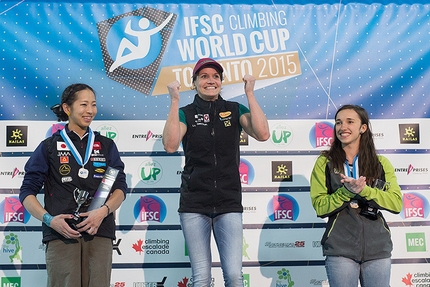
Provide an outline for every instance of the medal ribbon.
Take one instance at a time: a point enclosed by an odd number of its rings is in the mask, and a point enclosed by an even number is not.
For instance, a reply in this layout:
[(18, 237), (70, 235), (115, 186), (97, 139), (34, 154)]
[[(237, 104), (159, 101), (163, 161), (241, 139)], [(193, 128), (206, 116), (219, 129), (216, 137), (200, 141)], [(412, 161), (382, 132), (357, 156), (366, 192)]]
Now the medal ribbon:
[(80, 154), (77, 150), (73, 143), (65, 131), (67, 129), (62, 129), (60, 133), (66, 145), (70, 150), (72, 154), (76, 160), (78, 164), (84, 167), (85, 165), (89, 160), (92, 150), (94, 143), (94, 132), (90, 129), (92, 128), (88, 128), (88, 140), (85, 154), (84, 161), (82, 161), (82, 158)]
[(358, 155), (356, 155), (353, 160), (352, 166), (352, 170), (347, 160), (345, 161), (344, 168), (344, 174), (346, 175), (354, 178), (357, 179), (359, 178), (359, 174), (358, 159)]

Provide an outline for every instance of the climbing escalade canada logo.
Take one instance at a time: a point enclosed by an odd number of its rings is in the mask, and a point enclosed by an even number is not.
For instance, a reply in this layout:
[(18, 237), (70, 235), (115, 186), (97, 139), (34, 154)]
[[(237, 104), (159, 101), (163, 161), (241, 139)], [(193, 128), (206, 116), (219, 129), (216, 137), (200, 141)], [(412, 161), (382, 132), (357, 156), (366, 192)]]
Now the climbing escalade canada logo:
[(159, 66), (172, 31), (177, 15), (168, 12), (146, 7), (125, 13), (97, 23), (98, 34), (105, 68), (107, 76), (113, 80), (138, 91), (145, 94), (149, 94), (151, 90), (158, 71)]

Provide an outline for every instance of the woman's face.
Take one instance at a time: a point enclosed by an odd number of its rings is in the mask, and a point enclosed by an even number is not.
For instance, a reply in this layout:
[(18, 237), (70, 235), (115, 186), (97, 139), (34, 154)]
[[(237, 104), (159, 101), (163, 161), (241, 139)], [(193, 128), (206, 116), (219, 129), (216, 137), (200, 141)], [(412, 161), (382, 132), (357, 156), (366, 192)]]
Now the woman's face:
[(70, 106), (64, 104), (63, 108), (65, 112), (69, 114), (69, 129), (74, 130), (76, 133), (78, 130), (85, 131), (89, 127), (95, 116), (97, 112), (96, 100), (93, 92), (87, 89), (80, 91), (76, 93), (76, 99), (74, 103)]
[(198, 94), (201, 98), (207, 101), (213, 101), (217, 99), (220, 93), (221, 89), (221, 75), (213, 68), (210, 67), (201, 69), (194, 83)]
[(367, 129), (367, 125), (362, 124), (358, 114), (354, 110), (350, 109), (346, 109), (341, 111), (337, 113), (335, 124), (335, 128), (336, 136), (342, 144), (343, 148), (347, 145), (355, 144), (359, 145), (360, 138), (362, 133), (364, 133)]

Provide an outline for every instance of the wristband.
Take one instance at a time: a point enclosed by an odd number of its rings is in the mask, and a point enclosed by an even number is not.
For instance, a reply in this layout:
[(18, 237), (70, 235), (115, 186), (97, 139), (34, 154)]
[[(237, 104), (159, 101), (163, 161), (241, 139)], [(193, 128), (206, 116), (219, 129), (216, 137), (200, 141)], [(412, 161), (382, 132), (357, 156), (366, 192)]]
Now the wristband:
[(49, 227), (50, 227), (51, 222), (53, 218), (54, 217), (47, 212), (43, 215), (42, 222), (45, 224)]
[(108, 212), (107, 216), (110, 215), (111, 212), (109, 206), (107, 204), (103, 204), (101, 207), (105, 206), (108, 210)]

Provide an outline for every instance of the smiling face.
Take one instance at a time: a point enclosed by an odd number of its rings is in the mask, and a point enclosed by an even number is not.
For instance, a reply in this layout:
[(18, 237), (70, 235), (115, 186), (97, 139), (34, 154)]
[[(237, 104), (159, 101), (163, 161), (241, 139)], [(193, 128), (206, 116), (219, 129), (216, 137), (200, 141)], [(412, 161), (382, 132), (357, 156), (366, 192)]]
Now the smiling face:
[(69, 116), (69, 121), (68, 128), (83, 136), (87, 129), (90, 125), (94, 118), (97, 112), (96, 99), (94, 94), (90, 89), (85, 89), (80, 91), (76, 92), (76, 98), (72, 105), (63, 104), (63, 109)]
[(361, 134), (367, 130), (367, 125), (362, 123), (360, 118), (356, 111), (352, 109), (346, 109), (338, 112), (335, 123), (335, 128), (336, 136), (341, 143), (343, 148), (349, 146), (356, 147), (358, 150)]
[(214, 68), (208, 67), (200, 70), (198, 75), (194, 83), (196, 90), (198, 94), (203, 100), (210, 101), (215, 101), (220, 93), (221, 89), (221, 82), (222, 84), (221, 75)]

